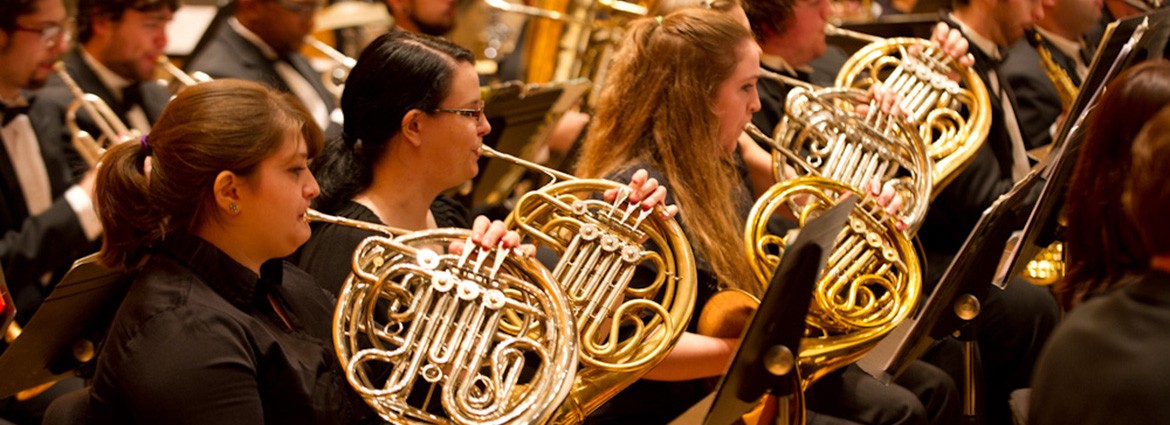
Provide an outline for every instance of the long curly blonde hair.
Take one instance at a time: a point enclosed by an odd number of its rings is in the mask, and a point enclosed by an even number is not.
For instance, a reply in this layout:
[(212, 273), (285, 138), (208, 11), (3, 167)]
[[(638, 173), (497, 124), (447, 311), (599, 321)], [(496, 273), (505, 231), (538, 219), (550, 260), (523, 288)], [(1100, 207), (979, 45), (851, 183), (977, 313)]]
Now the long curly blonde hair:
[(650, 165), (663, 173), (679, 208), (682, 223), (697, 254), (708, 262), (722, 286), (759, 293), (761, 288), (751, 273), (742, 240), (744, 221), (740, 208), (748, 196), (732, 155), (719, 149), (718, 132), (720, 125), (712, 106), (719, 86), (732, 74), (737, 62), (737, 46), (752, 39), (749, 31), (726, 14), (690, 7), (663, 17), (644, 19), (631, 23), (600, 94), (597, 111), (575, 172), (582, 177), (602, 177), (640, 163)]

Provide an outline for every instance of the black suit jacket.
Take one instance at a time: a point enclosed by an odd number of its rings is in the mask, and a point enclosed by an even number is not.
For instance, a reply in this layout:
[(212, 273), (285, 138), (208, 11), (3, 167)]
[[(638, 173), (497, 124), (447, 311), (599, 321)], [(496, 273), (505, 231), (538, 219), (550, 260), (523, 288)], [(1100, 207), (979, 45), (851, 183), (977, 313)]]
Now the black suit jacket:
[[(927, 262), (926, 283), (932, 287), (947, 267), (974, 227), (984, 210), (988, 207), (1001, 195), (1009, 191), (1014, 184), (1011, 173), (1012, 163), (1012, 146), (1005, 120), (1004, 111), (995, 94), (991, 93), (992, 123), (987, 137), (972, 160), (949, 185), (942, 189), (931, 204), (923, 225), (918, 234), (923, 244)], [(988, 56), (970, 43), (972, 54), (975, 58), (975, 70), (990, 91), (989, 73), (995, 66)], [(944, 21), (952, 28), (962, 28), (957, 24), (944, 17)]]
[[(0, 232), (4, 232), (0, 244), (0, 261), (18, 310), (18, 321), (24, 324), (49, 291), (40, 284), (44, 275), (67, 269), (74, 260), (95, 250), (98, 245), (87, 240), (77, 216), (62, 195), (77, 179), (70, 169), (58, 138), (60, 133), (59, 122), (33, 120), (33, 126), (40, 143), (41, 154), (48, 175), (53, 202), (48, 210), (34, 216), (29, 216), (25, 200), (7, 150), (0, 146)], [(34, 105), (41, 100), (35, 99)]]
[[(189, 72), (201, 71), (214, 78), (235, 78), (259, 82), (282, 91), (291, 93), (291, 89), (275, 70), (274, 61), (266, 58), (261, 50), (234, 30), (231, 25), (226, 23), (220, 26), (216, 34), (204, 48), (193, 55), (186, 69)], [(313, 69), (305, 55), (294, 52), (286, 58), (290, 65), (308, 81), (323, 100), (328, 112), (332, 112), (335, 107), (335, 100), (332, 94), (326, 89), (322, 80), (322, 74)], [(325, 129), (327, 137), (340, 136), (340, 127), (333, 123)]]
[[(37, 100), (30, 112), (34, 122), (56, 122), (60, 131), (57, 136), (50, 136), (44, 141), (57, 141), (62, 145), (69, 164), (75, 175), (82, 175), (89, 167), (73, 147), (72, 142), (73, 135), (64, 124), (66, 111), (76, 98), (57, 74), (52, 74), (45, 88), (38, 91)], [(130, 107), (117, 100), (112, 90), (103, 84), (97, 74), (83, 59), (79, 51), (75, 49), (66, 54), (62, 59), (69, 74), (84, 92), (98, 96), (115, 111), (123, 124), (130, 126), (126, 113)], [(155, 81), (145, 81), (140, 84), (141, 105), (150, 123), (156, 122), (172, 95), (167, 88)], [(77, 114), (77, 123), (80, 128), (96, 138), (102, 134), (92, 117), (81, 108)]]
[[(1029, 149), (1046, 145), (1052, 142), (1049, 129), (1062, 112), (1063, 106), (1055, 85), (1043, 70), (1038, 52), (1025, 40), (1021, 40), (1012, 46), (1008, 57), (1002, 65), (1001, 70), (1015, 93), (1017, 102), (1017, 114), (1025, 141)], [(1076, 72), (1076, 61), (1055, 47), (1047, 38), (1042, 38), (1042, 44), (1051, 54), (1055, 63), (1069, 75), (1075, 85), (1079, 86), (1080, 82)]]

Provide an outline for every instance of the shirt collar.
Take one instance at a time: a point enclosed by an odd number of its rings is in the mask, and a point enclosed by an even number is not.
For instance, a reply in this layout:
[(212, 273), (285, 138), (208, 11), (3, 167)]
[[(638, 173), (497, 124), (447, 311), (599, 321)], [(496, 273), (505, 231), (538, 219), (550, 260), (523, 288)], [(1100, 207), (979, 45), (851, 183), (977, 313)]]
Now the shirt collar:
[(761, 53), (760, 57), (760, 61), (765, 67), (785, 73), (791, 76), (797, 76), (798, 72), (811, 73), (812, 68), (808, 66), (795, 67), (789, 64), (783, 57), (764, 53)]
[(282, 260), (276, 259), (265, 262), (261, 267), (259, 276), (236, 261), (212, 244), (197, 236), (184, 233), (175, 233), (170, 235), (161, 243), (162, 249), (180, 262), (185, 264), (209, 287), (230, 303), (243, 311), (253, 311), (259, 300), (263, 300), (269, 289), (280, 286), (283, 278), (283, 267)]
[(977, 33), (968, 25), (952, 13), (948, 15), (952, 21), (959, 25), (960, 30), (970, 43), (981, 51), (989, 58), (995, 61), (999, 61), (1003, 59), (998, 47), (993, 41)]
[(275, 50), (256, 34), (250, 31), (235, 18), (233, 16), (228, 22), (232, 29), (234, 30), (246, 40), (256, 46), (267, 59), (272, 60), (276, 60), (280, 57)]
[(125, 88), (133, 84), (133, 82), (124, 78), (111, 70), (94, 57), (87, 51), (83, 48), (79, 48), (81, 58), (95, 73), (103, 85), (109, 89), (118, 101), (122, 101), (122, 93)]
[(1069, 57), (1077, 60), (1081, 57), (1080, 52), (1081, 46), (1079, 42), (1074, 40), (1070, 40), (1047, 30), (1035, 25), (1035, 30), (1043, 36), (1057, 49)]

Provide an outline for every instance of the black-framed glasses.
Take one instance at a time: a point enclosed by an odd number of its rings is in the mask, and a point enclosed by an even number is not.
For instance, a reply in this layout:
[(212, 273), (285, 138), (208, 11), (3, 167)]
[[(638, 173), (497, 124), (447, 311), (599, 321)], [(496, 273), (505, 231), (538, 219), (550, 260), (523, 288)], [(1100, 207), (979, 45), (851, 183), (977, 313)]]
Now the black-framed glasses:
[(483, 108), (481, 107), (476, 109), (463, 109), (441, 108), (436, 108), (431, 112), (440, 113), (452, 113), (460, 115), (474, 119), (477, 121), (479, 121), (483, 115)]
[(300, 14), (302, 16), (308, 17), (312, 15), (323, 7), (323, 2), (319, 1), (301, 2), (289, 0), (274, 0), (281, 7), (291, 12)]
[(32, 28), (23, 26), (19, 24), (14, 24), (14, 29), (18, 31), (23, 31), (38, 34), (46, 47), (51, 48), (60, 45), (67, 44), (71, 39), (73, 23), (73, 19), (68, 19), (60, 23), (54, 24), (41, 28)]

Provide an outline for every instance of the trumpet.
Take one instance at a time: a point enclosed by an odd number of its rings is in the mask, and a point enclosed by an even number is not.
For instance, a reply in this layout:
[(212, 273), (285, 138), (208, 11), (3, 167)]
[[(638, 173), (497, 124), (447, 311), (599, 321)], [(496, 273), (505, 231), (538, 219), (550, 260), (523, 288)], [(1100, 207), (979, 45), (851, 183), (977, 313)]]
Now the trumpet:
[[(74, 96), (74, 100), (67, 109), (65, 119), (67, 128), (73, 135), (72, 141), (73, 145), (83, 159), (91, 166), (95, 165), (108, 146), (141, 137), (140, 133), (127, 127), (113, 110), (99, 97), (93, 94), (85, 93), (69, 74), (63, 62), (56, 62), (53, 67), (66, 86)], [(77, 112), (82, 109), (89, 115), (101, 132), (101, 136), (96, 139), (86, 131), (81, 129), (77, 122)]]
[(205, 73), (201, 72), (197, 72), (190, 74), (185, 72), (176, 66), (164, 55), (160, 55), (156, 59), (157, 64), (161, 69), (172, 77), (173, 81), (178, 82), (180, 87), (172, 92), (176, 93), (183, 88), (190, 87), (200, 83), (212, 81), (211, 77)]
[(320, 52), (334, 62), (335, 66), (329, 70), (322, 76), (323, 82), (328, 90), (334, 95), (334, 98), (339, 100), (344, 90), (344, 83), (349, 74), (356, 65), (356, 60), (344, 54), (333, 47), (311, 36), (306, 36), (304, 40), (305, 44)]

